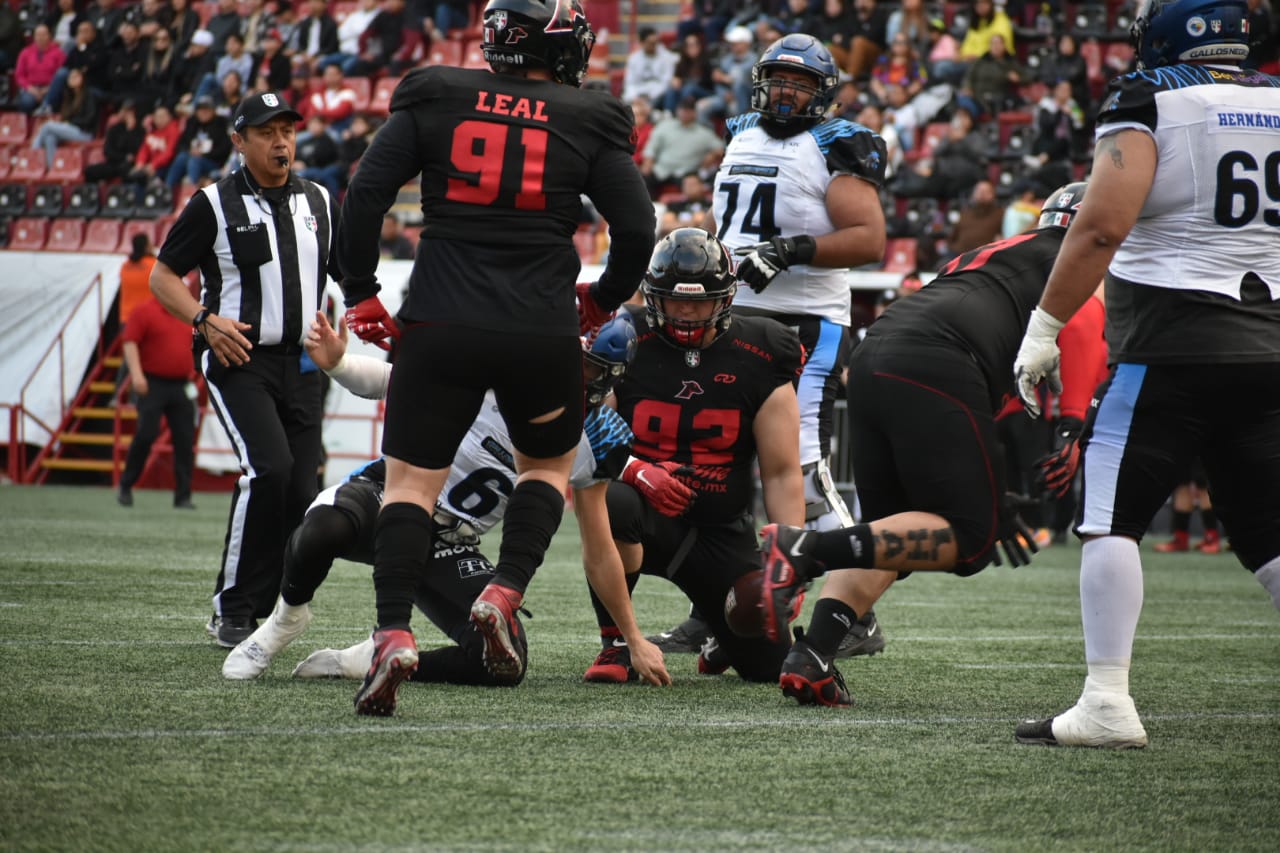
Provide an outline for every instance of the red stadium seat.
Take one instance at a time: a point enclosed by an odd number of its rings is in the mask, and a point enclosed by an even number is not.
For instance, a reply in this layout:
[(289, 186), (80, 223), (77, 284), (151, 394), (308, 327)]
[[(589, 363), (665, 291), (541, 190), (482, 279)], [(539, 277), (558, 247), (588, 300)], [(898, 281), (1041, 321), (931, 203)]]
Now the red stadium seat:
[(44, 152), (28, 148), (18, 148), (14, 153), (8, 180), (32, 182), (39, 181), (45, 177), (46, 167)]
[(904, 274), (914, 271), (917, 267), (917, 238), (911, 237), (890, 238), (886, 243), (883, 271)]
[(83, 242), (85, 227), (84, 220), (79, 218), (68, 218), (64, 217), (51, 220), (51, 225), (45, 249), (47, 251), (65, 251), (72, 252), (79, 251)]
[(99, 164), (106, 161), (104, 150), (105, 145), (103, 140), (96, 140), (86, 143), (83, 147), (83, 158), (84, 166), (89, 166)]
[(451, 39), (438, 41), (432, 44), (425, 64), (432, 65), (460, 66), (462, 62), (463, 48), (463, 42)]
[(0, 181), (5, 180), (9, 177), (11, 166), (11, 160), (13, 152), (13, 146), (0, 143)]
[(372, 84), (368, 77), (347, 77), (343, 83), (355, 93), (354, 111), (358, 113), (367, 111), (370, 105)]
[(0, 113), (0, 143), (26, 143), (29, 133), (29, 125), (28, 116), (23, 112), (6, 111)]
[(392, 95), (401, 78), (384, 77), (378, 80), (374, 87), (368, 108), (369, 112), (379, 115), (387, 115), (389, 111), (389, 106)]
[(483, 55), (482, 48), (482, 42), (479, 40), (471, 40), (466, 43), (463, 50), (461, 62), (461, 66), (465, 68), (488, 69), (489, 66)]
[(84, 149), (77, 146), (60, 146), (55, 152), (54, 159), (45, 176), (45, 180), (69, 183), (77, 183), (82, 181), (84, 176)]
[(134, 235), (138, 233), (146, 233), (150, 238), (154, 246), (156, 242), (156, 235), (155, 220), (141, 219), (124, 220), (116, 248), (117, 253), (126, 254), (132, 250), (132, 240)]
[(157, 249), (161, 247), (176, 219), (176, 215), (171, 215), (155, 220), (155, 237), (154, 244)]
[(120, 240), (121, 221), (117, 219), (101, 218), (96, 218), (89, 221), (85, 231), (84, 239), (80, 251), (87, 252), (116, 253)]
[(186, 206), (189, 201), (199, 190), (196, 186), (183, 182), (175, 192), (174, 203), (174, 211), (180, 213)]
[(40, 251), (44, 249), (46, 242), (49, 220), (42, 217), (22, 217), (14, 220), (10, 228), (10, 241), (8, 247), (11, 250)]

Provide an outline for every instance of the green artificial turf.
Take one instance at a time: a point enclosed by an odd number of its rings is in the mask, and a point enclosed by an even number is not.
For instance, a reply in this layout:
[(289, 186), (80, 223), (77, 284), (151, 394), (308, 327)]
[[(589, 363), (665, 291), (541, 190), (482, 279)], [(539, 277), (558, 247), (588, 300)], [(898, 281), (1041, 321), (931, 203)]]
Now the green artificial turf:
[[(530, 671), (515, 690), (405, 685), (393, 719), (354, 716), (354, 682), (292, 680), (289, 672), (310, 650), (360, 641), (373, 623), (373, 596), (368, 567), (340, 561), (316, 599), (312, 627), (257, 682), (229, 682), (219, 675), (224, 653), (204, 633), (229, 496), (197, 494), (197, 512), (174, 511), (169, 493), (135, 492), (136, 507), (121, 509), (104, 489), (0, 487), (0, 850), (588, 850), (1088, 850), (1274, 851), (1280, 848), (1280, 618), (1263, 590), (1231, 555), (1155, 555), (1146, 544), (1146, 603), (1135, 650), (1132, 690), (1152, 742), (1145, 751), (1112, 752), (1018, 746), (1011, 735), (1018, 719), (1057, 711), (1074, 702), (1085, 675), (1076, 586), (1079, 546), (1053, 546), (1020, 570), (992, 568), (971, 579), (917, 575), (895, 586), (876, 609), (889, 643), (884, 654), (840, 663), (857, 704), (846, 710), (800, 708), (771, 686), (696, 675), (694, 655), (669, 655), (674, 687), (587, 685), (579, 679), (599, 648), (570, 513), (529, 593)], [(650, 634), (681, 621), (688, 607), (674, 586), (645, 577), (636, 591), (637, 614)], [(415, 625), (421, 645), (445, 642), (424, 620)]]

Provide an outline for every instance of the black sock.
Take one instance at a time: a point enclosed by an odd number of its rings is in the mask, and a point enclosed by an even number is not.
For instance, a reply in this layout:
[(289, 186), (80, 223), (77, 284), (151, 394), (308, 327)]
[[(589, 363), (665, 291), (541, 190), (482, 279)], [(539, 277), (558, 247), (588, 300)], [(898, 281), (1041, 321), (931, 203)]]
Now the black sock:
[(809, 537), (808, 551), (811, 556), (823, 564), (826, 571), (832, 571), (845, 568), (870, 568), (874, 566), (875, 554), (874, 537), (868, 524), (862, 523), (848, 528), (813, 533)]
[(1178, 511), (1175, 510), (1172, 514), (1172, 532), (1188, 532), (1190, 527), (1191, 513)]
[[(597, 623), (603, 633), (607, 628), (617, 632), (616, 625), (608, 610), (592, 588), (588, 585), (590, 599), (597, 618)], [(629, 597), (637, 584), (639, 573), (626, 575), (627, 590)], [(621, 636), (620, 632), (615, 635)]]
[(408, 629), (412, 609), (415, 579), (424, 571), (431, 548), (432, 524), (430, 513), (416, 504), (403, 502), (384, 505), (375, 524), (375, 558), (374, 579), (379, 629)]
[(355, 525), (348, 514), (332, 506), (321, 505), (309, 510), (286, 544), (281, 595), (287, 605), (296, 606), (308, 603), (313, 599), (315, 591), (325, 581), (335, 558), (347, 554), (355, 543), (357, 532)]
[(510, 681), (500, 681), (488, 672), (483, 663), (482, 644), (466, 647), (452, 645), (419, 653), (419, 665), (409, 679), (421, 683), (445, 683), (461, 685), (496, 686), (510, 684)]
[(527, 479), (516, 485), (509, 499), (503, 522), (502, 538), (494, 580), (501, 585), (523, 593), (543, 560), (551, 540), (561, 521), (564, 509), (564, 497), (557, 489), (544, 481)]
[(839, 645), (858, 617), (853, 609), (838, 599), (830, 598), (821, 598), (816, 603), (805, 636), (805, 641), (821, 654), (828, 656), (834, 655)]

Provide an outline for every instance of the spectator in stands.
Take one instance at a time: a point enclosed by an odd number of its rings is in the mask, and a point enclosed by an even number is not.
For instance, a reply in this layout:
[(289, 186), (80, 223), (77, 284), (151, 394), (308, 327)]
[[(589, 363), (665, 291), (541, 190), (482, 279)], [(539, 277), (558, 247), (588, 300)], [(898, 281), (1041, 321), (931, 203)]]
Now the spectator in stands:
[(214, 94), (219, 88), (225, 88), (225, 81), (228, 75), (235, 73), (241, 84), (241, 91), (243, 95), (245, 82), (253, 79), (255, 64), (254, 57), (244, 51), (243, 37), (237, 33), (230, 33), (225, 40), (225, 52), (216, 61), (214, 73), (205, 77), (201, 82), (196, 93), (197, 97)]
[(868, 87), (877, 100), (883, 103), (888, 99), (886, 86), (894, 84), (901, 86), (908, 98), (915, 98), (926, 86), (927, 72), (917, 56), (909, 37), (904, 33), (898, 33), (893, 37), (887, 53), (879, 58), (871, 72)]
[(1037, 195), (1043, 198), (1055, 188), (1072, 181), (1072, 159), (1077, 150), (1085, 119), (1083, 111), (1073, 98), (1073, 91), (1069, 81), (1063, 80), (1057, 82), (1049, 93), (1040, 101), (1037, 111), (1037, 133), (1030, 153), (1025, 156), (1026, 164), (1031, 171), (1028, 176), (1033, 181)]
[(230, 71), (223, 79), (221, 87), (213, 97), (215, 104), (215, 112), (230, 122), (244, 97), (244, 88), (238, 72)]
[(134, 168), (125, 179), (130, 183), (139, 184), (138, 193), (141, 198), (147, 184), (156, 181), (162, 182), (178, 151), (178, 139), (181, 132), (181, 128), (166, 105), (160, 104), (155, 106), (151, 114), (151, 126), (145, 135), (135, 160)]
[(885, 123), (893, 127), (904, 151), (914, 150), (918, 132), (938, 117), (952, 102), (954, 90), (949, 84), (942, 83), (928, 86), (913, 98), (909, 97), (904, 86), (892, 82), (884, 85), (885, 95), (883, 106)]
[(1012, 189), (1013, 199), (1006, 207), (1002, 223), (1001, 236), (1007, 238), (1020, 234), (1036, 226), (1042, 204), (1038, 196), (1035, 182), (1023, 176), (1015, 182)]
[(1083, 108), (1087, 108), (1091, 103), (1087, 66), (1084, 59), (1080, 54), (1077, 39), (1071, 32), (1064, 32), (1057, 40), (1055, 50), (1042, 59), (1039, 69), (1039, 79), (1047, 85), (1052, 86), (1063, 79), (1071, 84), (1073, 98)]
[[(78, 24), (85, 19), (77, 7), (76, 0), (57, 0), (56, 7), (50, 11), (43, 21), (49, 26), (53, 42), (59, 45), (66, 53), (70, 53), (75, 44)], [(13, 7), (8, 3), (3, 3), (3, 7), (6, 12), (13, 13)], [(22, 38), (21, 27), (18, 27), (18, 39)], [(11, 55), (16, 58), (16, 51)], [(17, 17), (14, 13), (14, 20), (17, 21)]]
[(881, 137), (885, 141), (886, 152), (885, 181), (890, 180), (901, 167), (904, 157), (904, 153), (897, 131), (893, 125), (885, 122), (883, 109), (876, 101), (868, 99), (853, 117), (854, 121), (862, 125)]
[(961, 89), (957, 96), (957, 102), (969, 109), (977, 116), (994, 116), (1001, 111), (1015, 109), (1022, 103), (1018, 90), (1027, 74), (1015, 56), (1010, 54), (1003, 37), (999, 34), (991, 34), (988, 52), (972, 61), (967, 68)]
[(91, 141), (95, 136), (99, 120), (100, 105), (97, 97), (87, 85), (84, 70), (76, 68), (70, 72), (54, 119), (41, 125), (33, 138), (31, 148), (44, 151), (46, 168), (52, 168), (58, 145), (68, 142), (82, 143)]
[(724, 36), (728, 48), (722, 55), (712, 71), (712, 79), (715, 86), (715, 94), (700, 104), (700, 120), (707, 124), (713, 116), (724, 117), (746, 112), (751, 109), (752, 80), (751, 73), (759, 53), (753, 49), (753, 38), (750, 30), (742, 26), (735, 26)]
[(141, 0), (141, 2), (126, 11), (126, 15), (138, 24), (140, 37), (147, 41), (153, 39), (156, 33), (163, 29), (168, 29), (173, 20), (173, 12), (166, 0)]
[(998, 35), (1002, 38), (1007, 52), (1012, 53), (1015, 48), (1012, 23), (1002, 7), (997, 7), (993, 0), (973, 0), (968, 20), (968, 28), (960, 47), (960, 60), (970, 63), (989, 52), (992, 35)]
[(358, 6), (337, 26), (338, 50), (321, 58), (315, 65), (316, 73), (321, 73), (330, 65), (344, 66), (357, 60), (360, 52), (360, 39), (379, 12), (379, 0), (358, 0)]
[(947, 235), (946, 250), (943, 259), (949, 259), (996, 240), (1001, 234), (1005, 207), (998, 202), (994, 185), (988, 180), (983, 179), (975, 183), (967, 201), (961, 209)]
[(652, 106), (648, 98), (642, 95), (634, 98), (630, 101), (636, 132), (636, 140), (633, 158), (638, 165), (643, 163), (645, 149), (654, 129), (654, 124), (652, 120)]
[(113, 0), (96, 0), (84, 9), (83, 16), (94, 24), (96, 30), (105, 41), (105, 47), (109, 50), (115, 47), (119, 40), (119, 30), (121, 22), (125, 20), (124, 9)]
[(666, 202), (666, 209), (659, 223), (659, 238), (678, 228), (685, 227), (703, 228), (703, 222), (712, 209), (712, 199), (710, 187), (698, 174), (690, 174), (685, 176), (681, 182), (681, 191), (678, 197)]
[(708, 56), (701, 36), (695, 34), (685, 37), (678, 55), (674, 72), (662, 102), (663, 109), (669, 113), (674, 113), (679, 102), (691, 98), (697, 100), (711, 96), (714, 92), (714, 82), (712, 78), (713, 64)]
[(363, 155), (372, 138), (373, 130), (370, 125), (368, 119), (358, 114), (353, 117), (350, 127), (341, 136), (339, 143), (339, 153), (342, 166), (340, 177), (340, 184), (344, 189), (347, 185), (350, 174), (356, 164)]
[(136, 97), (141, 87), (148, 50), (140, 37), (137, 25), (126, 19), (120, 23), (114, 45), (109, 52), (107, 71), (110, 88), (114, 98), (125, 97)]
[(900, 33), (904, 33), (918, 57), (926, 57), (932, 46), (930, 35), (930, 22), (928, 13), (924, 6), (923, 0), (902, 0), (900, 7), (889, 14), (886, 25), (886, 39), (891, 48), (895, 37)]
[(311, 79), (309, 70), (305, 65), (301, 66), (295, 64), (292, 73), (290, 84), (282, 93), (286, 101), (301, 115), (311, 95), (310, 83)]
[(733, 0), (697, 0), (686, 5), (692, 14), (688, 17), (680, 20), (677, 25), (676, 36), (680, 40), (691, 34), (701, 34), (707, 44), (714, 44), (720, 41), (721, 35), (735, 15), (739, 13), (742, 4)]
[(359, 53), (356, 59), (343, 65), (343, 72), (348, 76), (368, 76), (383, 71), (393, 64), (403, 43), (406, 21), (404, 0), (381, 0), (381, 7), (361, 36)]
[(384, 215), (379, 243), (380, 249), (380, 255), (381, 259), (414, 260), (414, 247), (411, 241), (403, 232), (403, 226), (393, 214), (389, 213)]
[[(275, 27), (275, 13), (278, 3), (274, 0), (250, 0), (249, 13), (243, 17), (242, 33), (244, 37), (245, 51), (254, 55), (261, 54), (264, 50), (263, 42), (266, 37)], [(277, 87), (270, 87), (273, 91)]]
[(67, 77), (71, 69), (78, 68), (84, 71), (86, 81), (102, 101), (103, 88), (107, 83), (106, 73), (107, 53), (91, 22), (86, 19), (79, 22), (71, 48), (67, 52), (62, 66), (54, 75), (44, 99), (34, 115), (50, 115), (61, 101)]
[(628, 55), (624, 74), (622, 98), (629, 103), (642, 96), (648, 99), (649, 103), (658, 106), (670, 85), (674, 74), (677, 57), (663, 45), (657, 31), (649, 27), (641, 27), (638, 32), (639, 46)]
[(959, 42), (948, 30), (944, 20), (938, 17), (929, 20), (929, 49), (923, 54), (926, 60), (926, 69), (932, 81), (960, 85), (967, 65), (959, 58)]
[(172, 18), (169, 28), (175, 45), (181, 54), (184, 54), (191, 43), (194, 35), (201, 27), (199, 14), (192, 9), (190, 0), (170, 0)]
[(816, 29), (818, 21), (822, 16), (820, 12), (812, 8), (811, 0), (784, 0), (776, 15), (778, 19), (783, 25), (786, 32), (812, 34), (812, 30)]
[(203, 96), (196, 100), (194, 113), (185, 123), (177, 144), (177, 152), (167, 172), (167, 185), (176, 191), (180, 185), (203, 186), (209, 178), (219, 172), (227, 161), (231, 153), (230, 131), (227, 119), (217, 114), (213, 97)]
[(275, 27), (281, 34), (284, 45), (284, 52), (293, 60), (293, 46), (295, 39), (295, 32), (297, 25), (297, 9), (288, 1), (277, 6), (275, 17)]
[(848, 58), (848, 50), (851, 37), (857, 26), (851, 6), (843, 0), (823, 0), (820, 13), (814, 17), (806, 32), (823, 42), (831, 52), (839, 67), (843, 68)]
[(227, 52), (227, 38), (233, 34), (241, 38), (241, 45), (243, 49), (243, 20), (239, 13), (237, 0), (218, 0), (217, 12), (206, 21), (205, 28), (214, 35), (214, 43), (212, 49), (215, 56), (220, 57)]
[(965, 108), (957, 108), (954, 112), (945, 137), (936, 146), (931, 156), (917, 161), (912, 168), (903, 170), (893, 183), (892, 189), (895, 194), (908, 197), (931, 197), (943, 199), (954, 198), (970, 191), (977, 182), (984, 179), (987, 169), (987, 140), (976, 128), (973, 115)]
[(470, 0), (440, 0), (440, 2), (432, 2), (426, 0), (421, 5), (431, 8), (431, 14), (424, 19), (425, 30), (432, 40), (441, 40), (448, 37), (450, 31), (466, 29), (470, 23)]
[(174, 94), (174, 83), (181, 61), (181, 56), (173, 42), (172, 35), (167, 29), (160, 28), (152, 38), (144, 65), (142, 79), (136, 93), (136, 99), (146, 107), (161, 102), (172, 103)]
[(292, 47), (295, 66), (303, 65), (307, 68), (308, 74), (317, 73), (317, 64), (323, 57), (339, 52), (338, 25), (328, 13), (326, 0), (307, 0), (307, 15), (295, 27)]
[(678, 183), (687, 174), (713, 169), (725, 149), (722, 140), (707, 126), (697, 121), (697, 100), (691, 96), (679, 102), (674, 116), (666, 118), (656, 125), (645, 148), (641, 169), (652, 198), (656, 199), (664, 188)]
[(86, 166), (84, 176), (87, 182), (109, 181), (124, 177), (132, 171), (146, 131), (138, 120), (135, 102), (131, 99), (125, 99), (116, 110), (113, 121), (106, 129), (103, 149), (104, 161)]
[(261, 51), (255, 56), (255, 72), (250, 88), (255, 92), (278, 92), (287, 89), (290, 83), (292, 68), (290, 59), (284, 51), (282, 34), (274, 28), (261, 35)]
[(193, 34), (186, 50), (176, 66), (172, 92), (177, 96), (177, 103), (173, 106), (178, 113), (189, 114), (193, 106), (195, 98), (194, 93), (202, 80), (213, 73), (215, 68), (215, 58), (212, 52), (213, 36), (209, 31), (200, 29)]
[[(302, 177), (324, 185), (335, 198), (339, 191), (343, 167), (337, 142), (322, 114), (313, 112), (307, 119), (305, 131), (298, 135), (293, 169)], [(331, 66), (335, 71), (337, 66)]]
[(350, 126), (351, 119), (355, 112), (356, 93), (346, 82), (341, 68), (337, 65), (329, 65), (324, 70), (323, 75), (324, 87), (310, 95), (299, 112), (307, 119), (313, 116), (319, 116), (324, 120), (331, 134), (337, 137)]
[(65, 63), (65, 54), (52, 40), (51, 32), (47, 24), (40, 23), (34, 28), (31, 43), (21, 50), (18, 57), (14, 75), (14, 83), (16, 90), (14, 105), (23, 112), (30, 113), (37, 109), (47, 95), (56, 72)]
[(856, 81), (867, 76), (887, 46), (887, 26), (888, 14), (886, 10), (878, 6), (876, 0), (854, 0), (853, 6), (854, 12), (853, 18), (854, 28), (851, 34), (849, 51), (844, 68)]

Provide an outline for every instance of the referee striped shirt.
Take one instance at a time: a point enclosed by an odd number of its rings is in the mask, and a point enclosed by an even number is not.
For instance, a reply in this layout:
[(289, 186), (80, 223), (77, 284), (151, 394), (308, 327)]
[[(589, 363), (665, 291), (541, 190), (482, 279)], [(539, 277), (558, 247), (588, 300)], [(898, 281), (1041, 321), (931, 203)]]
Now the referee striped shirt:
[(335, 204), (324, 187), (294, 175), (284, 188), (259, 190), (241, 170), (199, 191), (180, 214), (159, 252), (159, 260), (182, 277), (198, 266), (202, 280), (201, 301), (212, 313), (235, 318), (252, 327), (243, 333), (255, 346), (301, 345), (311, 318), (322, 304), (327, 276), (338, 277), (332, 249), (337, 215)]

